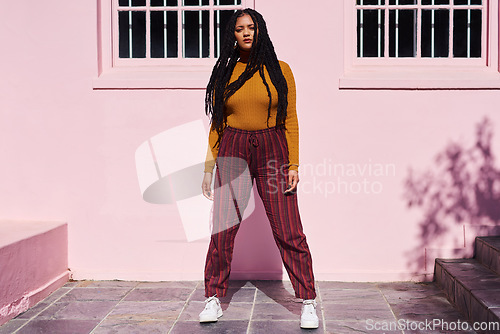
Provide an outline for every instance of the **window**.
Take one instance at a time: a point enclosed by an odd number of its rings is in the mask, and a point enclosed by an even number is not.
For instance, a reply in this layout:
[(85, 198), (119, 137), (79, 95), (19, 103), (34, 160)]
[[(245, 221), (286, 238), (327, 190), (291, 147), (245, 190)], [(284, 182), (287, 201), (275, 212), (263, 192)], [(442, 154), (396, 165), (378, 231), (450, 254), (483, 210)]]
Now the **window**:
[(481, 58), (485, 56), (483, 38), (486, 34), (486, 13), (484, 1), (478, 0), (357, 0), (357, 57), (397, 58), (401, 57), (420, 58)]
[(224, 38), (226, 24), (235, 10), (254, 6), (254, 0), (98, 0), (99, 61), (98, 76), (93, 82), (93, 89), (126, 88), (205, 88), (207, 79), (219, 54), (221, 42)]
[(157, 64), (161, 62), (151, 60), (164, 60), (194, 58), (217, 58), (219, 54), (220, 41), (224, 38), (224, 28), (234, 10), (242, 8), (242, 0), (115, 0), (115, 19), (113, 23), (115, 44), (114, 54), (116, 62), (123, 65), (132, 63), (123, 59), (146, 60), (148, 64)]
[(376, 89), (463, 89), (500, 88), (498, 25), (498, 0), (345, 0), (345, 39), (344, 52), (345, 70), (340, 82), (340, 88), (353, 89), (359, 88)]

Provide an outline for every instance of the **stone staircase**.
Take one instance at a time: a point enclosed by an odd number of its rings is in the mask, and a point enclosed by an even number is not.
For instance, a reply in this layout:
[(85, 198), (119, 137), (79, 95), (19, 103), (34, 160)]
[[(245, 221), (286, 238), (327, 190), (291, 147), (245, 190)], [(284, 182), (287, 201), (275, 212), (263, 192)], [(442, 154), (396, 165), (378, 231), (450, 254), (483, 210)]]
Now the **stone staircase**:
[(476, 237), (475, 242), (474, 259), (436, 259), (434, 275), (434, 279), (439, 287), (443, 289), (449, 301), (468, 319), (471, 324), (481, 325), (483, 327), (475, 329), (477, 333), (500, 333), (500, 328), (495, 326), (500, 326), (500, 237)]

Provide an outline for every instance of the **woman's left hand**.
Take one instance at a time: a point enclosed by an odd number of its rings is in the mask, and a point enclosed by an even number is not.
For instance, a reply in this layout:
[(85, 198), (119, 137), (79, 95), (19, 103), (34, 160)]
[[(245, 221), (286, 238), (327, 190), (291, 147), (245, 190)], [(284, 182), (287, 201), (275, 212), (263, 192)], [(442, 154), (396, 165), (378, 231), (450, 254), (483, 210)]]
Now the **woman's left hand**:
[(299, 182), (299, 178), (298, 171), (296, 170), (289, 170), (288, 177), (288, 181), (287, 188), (285, 191), (285, 193), (291, 192), (295, 192), (297, 187), (297, 183)]

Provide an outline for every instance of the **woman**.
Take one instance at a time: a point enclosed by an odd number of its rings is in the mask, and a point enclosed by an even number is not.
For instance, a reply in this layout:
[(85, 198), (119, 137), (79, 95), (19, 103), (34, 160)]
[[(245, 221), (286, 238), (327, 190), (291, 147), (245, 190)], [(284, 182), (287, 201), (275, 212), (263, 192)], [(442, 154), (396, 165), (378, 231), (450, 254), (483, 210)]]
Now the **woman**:
[[(311, 256), (302, 227), (297, 202), (296, 188), (299, 181), (298, 170), (298, 123), (295, 107), (295, 85), (293, 75), (287, 63), (278, 60), (262, 16), (253, 9), (237, 10), (228, 22), (220, 56), (214, 67), (206, 92), (206, 113), (211, 115), (211, 128), (202, 189), (205, 196), (214, 201), (213, 229), (205, 267), (205, 294), (207, 298), (204, 310), (200, 314), (200, 322), (215, 322), (222, 314), (219, 298), (226, 295), (235, 238), (255, 180), (269, 219), (276, 242), (297, 297), (303, 299), (301, 328), (318, 328), (318, 318), (316, 314), (315, 290)], [(215, 195), (210, 192), (215, 160), (217, 165), (215, 180)]]

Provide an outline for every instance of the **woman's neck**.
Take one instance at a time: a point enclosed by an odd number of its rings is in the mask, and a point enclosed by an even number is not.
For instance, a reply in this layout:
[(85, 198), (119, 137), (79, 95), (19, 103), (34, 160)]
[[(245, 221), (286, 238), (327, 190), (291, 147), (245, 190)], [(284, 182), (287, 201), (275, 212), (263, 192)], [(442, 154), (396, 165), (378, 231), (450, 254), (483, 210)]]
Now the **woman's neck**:
[(248, 51), (240, 50), (240, 57), (239, 61), (245, 63), (247, 63), (250, 55), (250, 51)]

